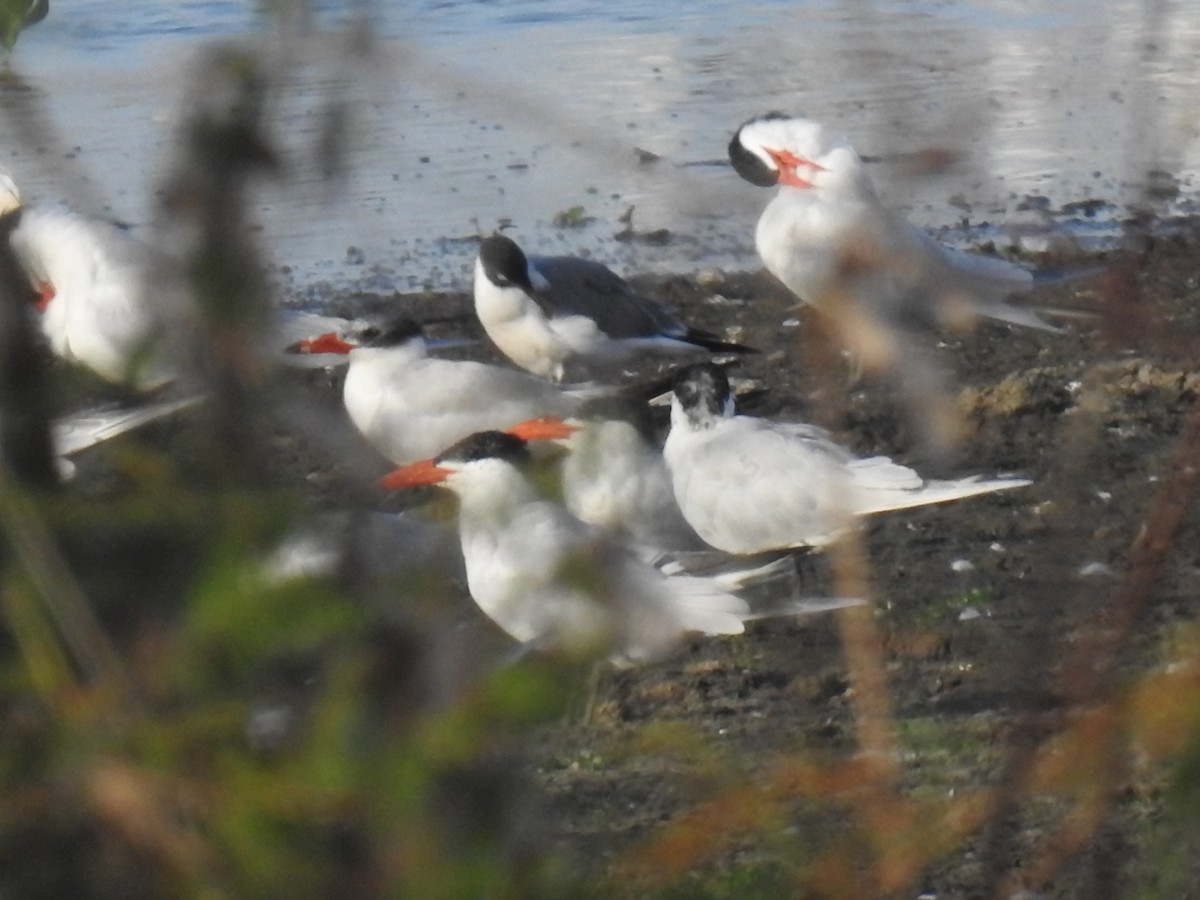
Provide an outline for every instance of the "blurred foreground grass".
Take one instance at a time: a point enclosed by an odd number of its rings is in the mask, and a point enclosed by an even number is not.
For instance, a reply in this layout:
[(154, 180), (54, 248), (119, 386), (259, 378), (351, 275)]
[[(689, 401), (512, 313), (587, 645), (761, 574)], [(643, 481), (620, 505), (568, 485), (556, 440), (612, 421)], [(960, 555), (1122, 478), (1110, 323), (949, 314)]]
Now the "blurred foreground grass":
[[(563, 672), (537, 660), (468, 678), (453, 670), (453, 615), (444, 590), (410, 582), (362, 584), (362, 579), (280, 579), (267, 576), (265, 554), (299, 519), (303, 499), (274, 474), (271, 432), (295, 401), (260, 356), (256, 341), (273, 303), (245, 214), (248, 190), (277, 169), (264, 117), (274, 74), (265, 60), (237, 47), (219, 47), (197, 68), (193, 100), (171, 178), (165, 186), (157, 238), (180, 252), (194, 299), (183, 370), (212, 397), (163, 441), (127, 441), (110, 454), (108, 475), (98, 483), (48, 486), (47, 418), (63, 387), (38, 358), (23, 358), (1, 398), (5, 420), (30, 423), (6, 430), (0, 500), (3, 547), (0, 602), (0, 895), (7, 897), (556, 897), (565, 876), (551, 866), (533, 822), (517, 748), (523, 730), (564, 710)], [(7, 122), (30, 138), (49, 131), (15, 74), (4, 87)], [(24, 322), (23, 296), (10, 277), (4, 299), (16, 345), (32, 342)], [(20, 469), (11, 463), (41, 452), (41, 463)]]

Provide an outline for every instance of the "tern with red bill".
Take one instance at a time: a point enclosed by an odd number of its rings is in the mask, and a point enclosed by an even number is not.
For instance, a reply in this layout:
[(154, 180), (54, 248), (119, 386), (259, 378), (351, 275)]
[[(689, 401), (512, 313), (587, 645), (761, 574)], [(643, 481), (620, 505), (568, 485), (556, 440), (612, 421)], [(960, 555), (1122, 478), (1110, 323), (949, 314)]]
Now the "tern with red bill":
[(54, 354), (87, 367), (109, 381), (130, 383), (140, 388), (154, 388), (173, 378), (174, 372), (161, 346), (168, 316), (178, 312), (174, 281), (154, 278), (164, 263), (151, 248), (111, 223), (84, 217), (63, 209), (30, 208), (22, 205), (20, 194), (11, 177), (0, 172), (0, 235), (7, 243), (30, 284), (30, 300), (40, 313), (39, 324)]
[[(28, 299), (50, 351), (66, 361), (86, 367), (106, 380), (150, 391), (176, 379), (184, 371), (185, 345), (195, 334), (189, 325), (193, 307), (191, 290), (179, 269), (167, 256), (110, 222), (82, 216), (64, 208), (26, 207), (12, 178), (0, 171), (0, 240), (5, 241), (28, 285)], [(282, 309), (261, 345), (276, 355), (299, 338), (323, 330), (353, 331), (366, 326), (363, 322)]]
[(734, 555), (791, 549), (824, 547), (855, 526), (863, 516), (945, 502), (1027, 486), (1030, 480), (1012, 477), (927, 480), (911, 469), (882, 456), (858, 458), (832, 440), (828, 432), (810, 425), (778, 422), (736, 414), (726, 374), (715, 366), (701, 364), (685, 368), (678, 377), (672, 397), (671, 427), (663, 450), (677, 500), (686, 520), (709, 545)]
[(657, 560), (665, 554), (702, 550), (707, 547), (683, 517), (673, 492), (670, 476), (645, 406), (616, 398), (588, 402), (570, 419), (551, 417), (518, 424), (505, 430), (529, 441), (551, 440), (568, 450), (560, 464), (563, 503), (576, 517), (624, 539), (646, 559)]
[(598, 647), (615, 647), (623, 659), (639, 662), (659, 655), (687, 630), (711, 634), (740, 634), (750, 607), (741, 599), (700, 579), (669, 579), (601, 531), (578, 520), (559, 504), (542, 497), (523, 473), (531, 458), (525, 440), (502, 432), (483, 432), (468, 437), (435, 458), (397, 469), (380, 481), (385, 487), (399, 488), (423, 484), (442, 484), (456, 494), (460, 502), (459, 525), (469, 591), (482, 611), (519, 642), (549, 649), (586, 650)]
[(621, 365), (638, 352), (653, 350), (731, 353), (755, 352), (750, 348), (723, 340), (715, 334), (690, 328), (662, 306), (638, 294), (626, 281), (598, 262), (575, 257), (527, 256), (511, 238), (496, 234), (482, 241), (475, 265), (474, 286), (475, 311), (485, 331), (498, 348), (517, 365), (543, 377), (562, 382), (570, 366), (606, 369)]
[[(616, 661), (639, 662), (660, 656), (688, 631), (711, 635), (743, 633), (745, 621), (758, 617), (746, 601), (725, 589), (719, 580), (693, 576), (667, 576), (638, 557), (626, 544), (572, 516), (562, 505), (542, 496), (524, 474), (531, 457), (525, 441), (514, 435), (494, 431), (474, 434), (434, 458), (401, 467), (380, 480), (389, 489), (436, 484), (449, 488), (459, 499), (459, 527), (469, 591), (481, 610), (517, 641), (535, 648), (586, 652), (601, 648), (611, 651)], [(796, 601), (773, 614), (813, 612), (859, 602), (834, 599), (827, 601)]]
[(293, 353), (348, 354), (349, 364), (343, 388), (343, 402), (352, 422), (372, 446), (394, 463), (401, 464), (431, 456), (474, 432), (494, 428), (501, 429), (530, 418), (545, 415), (570, 415), (586, 395), (586, 389), (566, 390), (521, 371), (472, 361), (442, 359), (430, 356), (420, 327), (408, 318), (393, 319), (358, 345), (331, 333), (294, 344)]
[(766, 268), (806, 303), (812, 305), (834, 325), (845, 346), (868, 368), (891, 367), (905, 348), (896, 344), (901, 334), (914, 328), (963, 326), (983, 317), (1049, 331), (1058, 331), (1029, 310), (1010, 305), (1004, 298), (1031, 289), (1035, 279), (1029, 271), (1002, 259), (959, 251), (937, 243), (924, 231), (882, 205), (862, 160), (845, 138), (806, 118), (771, 113), (751, 119), (739, 127), (727, 147), (733, 169), (755, 186), (780, 188), (758, 220), (755, 238), (757, 251)]

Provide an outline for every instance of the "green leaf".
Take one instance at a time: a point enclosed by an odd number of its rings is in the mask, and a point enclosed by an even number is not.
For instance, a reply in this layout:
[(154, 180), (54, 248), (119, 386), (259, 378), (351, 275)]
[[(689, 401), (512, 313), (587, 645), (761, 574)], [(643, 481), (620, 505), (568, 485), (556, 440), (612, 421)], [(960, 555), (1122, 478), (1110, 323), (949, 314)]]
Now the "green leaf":
[(0, 0), (0, 41), (6, 50), (12, 50), (20, 33), (25, 27), (41, 22), (49, 13), (49, 0)]

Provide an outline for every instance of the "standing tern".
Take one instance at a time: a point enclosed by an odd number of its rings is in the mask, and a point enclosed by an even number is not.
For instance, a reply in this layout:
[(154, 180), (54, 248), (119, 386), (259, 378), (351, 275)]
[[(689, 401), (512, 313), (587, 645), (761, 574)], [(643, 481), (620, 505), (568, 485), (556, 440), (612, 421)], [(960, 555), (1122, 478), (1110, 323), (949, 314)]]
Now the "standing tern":
[(386, 475), (381, 484), (394, 489), (421, 484), (442, 484), (456, 494), (460, 502), (459, 527), (469, 591), (481, 610), (517, 641), (539, 648), (581, 651), (597, 647), (616, 647), (618, 658), (636, 663), (659, 656), (688, 630), (709, 634), (740, 634), (750, 613), (748, 603), (704, 578), (667, 577), (601, 531), (580, 521), (559, 504), (544, 498), (524, 475), (530, 456), (525, 440), (502, 432), (488, 431), (469, 436), (434, 459), (411, 464)]
[(813, 306), (833, 323), (845, 346), (868, 368), (888, 368), (906, 348), (897, 345), (905, 333), (920, 328), (968, 325), (980, 316), (1049, 331), (1058, 331), (1031, 311), (1004, 302), (1010, 294), (1026, 291), (1035, 283), (1031, 272), (1004, 260), (964, 252), (938, 244), (928, 234), (881, 204), (862, 160), (847, 141), (812, 120), (772, 112), (746, 121), (733, 136), (727, 149), (734, 170), (745, 180), (759, 187), (780, 187), (758, 221), (754, 243), (766, 268), (806, 303)]
[(790, 600), (765, 613), (753, 611), (747, 602), (726, 589), (736, 579), (682, 575), (668, 576), (636, 555), (625, 543), (571, 515), (562, 505), (542, 496), (523, 473), (531, 458), (526, 442), (513, 434), (492, 431), (473, 434), (434, 458), (399, 468), (380, 480), (384, 487), (396, 489), (425, 484), (442, 484), (459, 498), (459, 529), (469, 591), (480, 609), (512, 637), (530, 648), (586, 651), (600, 647), (612, 648), (615, 662), (637, 663), (663, 655), (686, 632), (714, 635), (743, 633), (746, 621), (769, 615), (807, 614), (862, 603), (858, 599)]
[(570, 415), (586, 395), (584, 389), (566, 390), (521, 371), (473, 361), (450, 360), (431, 357), (418, 324), (401, 317), (380, 328), (377, 334), (357, 345), (330, 334), (299, 342), (293, 349), (299, 353), (349, 354), (349, 365), (343, 388), (343, 402), (352, 422), (372, 446), (397, 465), (433, 456), (453, 443), (477, 431), (505, 427), (540, 415)]
[(656, 560), (666, 553), (703, 550), (706, 545), (685, 520), (675, 498), (670, 476), (644, 406), (617, 398), (603, 398), (588, 402), (570, 418), (544, 417), (515, 425), (505, 430), (529, 440), (553, 440), (568, 451), (561, 461), (560, 472), (563, 503), (577, 518), (623, 538), (648, 560)]
[(501, 234), (483, 239), (475, 265), (474, 284), (475, 310), (485, 331), (500, 350), (516, 364), (540, 376), (562, 382), (570, 365), (609, 367), (621, 364), (637, 351), (651, 349), (676, 351), (704, 349), (714, 352), (754, 352), (751, 348), (721, 340), (717, 335), (690, 328), (660, 305), (636, 293), (628, 283), (599, 262), (573, 257), (528, 257), (514, 241)]
[(1025, 486), (1032, 482), (1021, 478), (926, 480), (916, 472), (885, 457), (856, 458), (818, 427), (795, 423), (782, 423), (736, 414), (725, 372), (714, 366), (701, 363), (681, 371), (672, 398), (671, 427), (663, 451), (683, 517), (710, 546), (735, 554), (749, 554), (794, 548), (822, 548), (837, 539), (863, 516), (933, 504)]
[(509, 427), (505, 431), (529, 442), (550, 441), (568, 450), (559, 467), (562, 501), (571, 514), (620, 541), (647, 562), (668, 575), (704, 575), (731, 592), (755, 588), (762, 596), (775, 598), (793, 594), (799, 587), (791, 561), (779, 556), (748, 568), (743, 559), (710, 548), (685, 520), (674, 494), (670, 475), (644, 406), (621, 398), (602, 398), (586, 402), (580, 412), (568, 419), (548, 415)]

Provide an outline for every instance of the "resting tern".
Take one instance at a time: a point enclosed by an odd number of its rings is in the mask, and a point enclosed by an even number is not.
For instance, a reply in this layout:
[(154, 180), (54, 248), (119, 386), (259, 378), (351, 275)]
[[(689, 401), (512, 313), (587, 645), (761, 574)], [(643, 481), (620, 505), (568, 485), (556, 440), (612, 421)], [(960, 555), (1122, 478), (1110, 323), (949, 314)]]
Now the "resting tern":
[(403, 317), (390, 322), (357, 346), (331, 333), (297, 343), (295, 353), (349, 354), (349, 364), (343, 388), (343, 403), (354, 425), (373, 447), (394, 463), (402, 464), (433, 456), (455, 442), (479, 430), (506, 427), (537, 416), (570, 414), (586, 394), (564, 389), (521, 371), (478, 362), (441, 359), (430, 356), (419, 325)]
[(793, 548), (822, 548), (838, 538), (863, 516), (938, 503), (1025, 486), (1032, 482), (1021, 478), (926, 480), (913, 470), (884, 457), (857, 458), (833, 441), (826, 431), (806, 424), (782, 423), (736, 414), (725, 372), (714, 366), (701, 363), (681, 371), (672, 396), (671, 427), (663, 450), (677, 500), (687, 521), (709, 545), (732, 554), (749, 554)]
[(455, 493), (460, 501), (459, 528), (469, 591), (482, 611), (519, 642), (533, 646), (578, 651), (601, 646), (615, 646), (621, 659), (636, 663), (662, 654), (682, 633), (741, 634), (750, 611), (746, 602), (701, 578), (669, 578), (634, 555), (623, 545), (574, 517), (561, 505), (543, 497), (521, 471), (531, 459), (525, 440), (502, 432), (488, 431), (472, 435), (436, 457), (395, 470), (380, 482), (390, 488), (441, 483)]
[(552, 416), (522, 422), (505, 430), (530, 442), (548, 440), (568, 450), (559, 463), (560, 486), (563, 503), (574, 516), (622, 542), (640, 557), (667, 575), (704, 575), (731, 592), (752, 589), (761, 597), (776, 601), (799, 590), (792, 561), (778, 556), (748, 567), (744, 560), (710, 548), (685, 520), (673, 492), (670, 475), (643, 406), (618, 398), (603, 398), (586, 403), (579, 413), (568, 419)]
[(939, 244), (925, 232), (882, 205), (862, 161), (846, 139), (805, 118), (771, 113), (745, 121), (732, 137), (727, 150), (734, 169), (744, 179), (757, 186), (780, 188), (758, 221), (754, 242), (765, 267), (805, 302), (812, 305), (833, 322), (846, 346), (869, 368), (886, 367), (896, 363), (898, 333), (918, 327), (964, 325), (981, 316), (1049, 331), (1058, 331), (1030, 311), (1004, 303), (1006, 296), (1029, 289), (1034, 281), (1031, 272), (1003, 260), (959, 251)]
[(721, 340), (717, 335), (689, 328), (665, 308), (637, 294), (629, 284), (599, 262), (573, 257), (528, 257), (512, 239), (496, 234), (483, 240), (476, 260), (474, 279), (474, 306), (482, 326), (497, 347), (517, 365), (543, 377), (562, 382), (570, 364), (605, 367), (620, 364), (639, 350), (655, 349), (675, 351), (704, 349), (715, 352), (753, 352), (750, 348)]
[(0, 172), (0, 228), (35, 291), (41, 329), (55, 355), (86, 366), (109, 381), (131, 383), (142, 388), (154, 388), (170, 380), (174, 372), (161, 345), (168, 315), (177, 313), (178, 296), (172, 292), (173, 280), (155, 277), (164, 267), (151, 248), (109, 222), (89, 219), (66, 210), (23, 207), (15, 182), (7, 175)]
[(505, 430), (528, 440), (551, 440), (568, 449), (560, 464), (562, 499), (569, 511), (582, 520), (621, 537), (646, 558), (653, 561), (666, 553), (701, 550), (707, 547), (683, 517), (673, 492), (670, 476), (648, 416), (641, 407), (629, 401), (606, 398), (586, 403), (575, 415), (568, 418), (544, 417), (515, 425)]
[[(53, 354), (86, 367), (105, 379), (150, 391), (176, 378), (183, 368), (177, 351), (188, 330), (183, 327), (192, 303), (186, 280), (167, 257), (110, 222), (84, 217), (66, 209), (23, 206), (17, 186), (10, 176), (0, 171), (0, 238), (7, 241), (30, 286), (30, 301), (39, 312), (39, 326)], [(290, 310), (280, 310), (263, 345), (282, 358), (282, 351), (299, 338), (323, 330), (356, 331), (367, 323)]]

